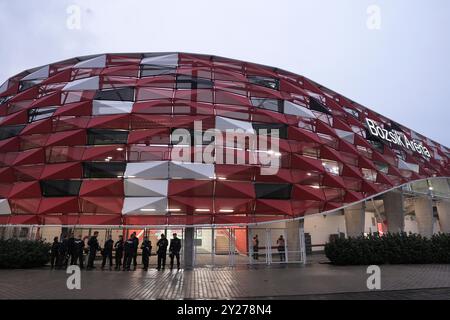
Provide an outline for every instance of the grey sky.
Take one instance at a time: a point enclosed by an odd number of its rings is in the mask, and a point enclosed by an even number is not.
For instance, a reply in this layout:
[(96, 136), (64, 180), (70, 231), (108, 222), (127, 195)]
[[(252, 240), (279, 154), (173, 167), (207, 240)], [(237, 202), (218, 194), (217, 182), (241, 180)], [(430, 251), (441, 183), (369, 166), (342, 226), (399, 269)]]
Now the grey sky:
[[(23, 70), (76, 56), (107, 52), (162, 51), (180, 51), (219, 55), (279, 67), (308, 77), (449, 147), (450, 135), (447, 129), (450, 124), (450, 85), (448, 80), (450, 73), (450, 0), (364, 0), (256, 1), (232, 0), (222, 1), (200, 0), (185, 1), (167, 0), (162, 1), (114, 0), (50, 0), (44, 1), (14, 0), (0, 0), (0, 82)], [(81, 7), (81, 30), (71, 30), (65, 25), (69, 15), (66, 10), (71, 3)], [(367, 9), (370, 5), (377, 5), (381, 10), (381, 30), (370, 30), (366, 24), (368, 18)]]

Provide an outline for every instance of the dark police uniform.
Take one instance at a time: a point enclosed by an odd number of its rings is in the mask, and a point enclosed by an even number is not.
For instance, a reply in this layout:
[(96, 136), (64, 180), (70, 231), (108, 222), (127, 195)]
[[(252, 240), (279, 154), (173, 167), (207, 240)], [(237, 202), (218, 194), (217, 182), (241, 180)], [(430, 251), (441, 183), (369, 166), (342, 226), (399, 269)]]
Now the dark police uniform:
[(165, 238), (158, 240), (157, 245), (158, 249), (157, 250), (158, 260), (158, 264), (157, 269), (160, 270), (162, 266), (162, 270), (163, 269), (165, 268), (166, 260), (166, 255), (168, 244), (168, 240)]
[(134, 254), (134, 242), (131, 238), (124, 242), (124, 255), (123, 268), (124, 272), (125, 270), (129, 271), (130, 269), (131, 262)]
[(84, 260), (83, 253), (85, 245), (84, 241), (81, 239), (75, 239), (74, 242), (73, 247), (73, 251), (71, 264), (75, 266), (78, 262), (79, 260), (79, 265), (82, 270), (84, 267)]
[(59, 250), (58, 261), (57, 266), (58, 268), (65, 267), (66, 269), (68, 262), (68, 255), (67, 257), (68, 251), (68, 240), (67, 238), (63, 238), (60, 243)]
[(109, 267), (112, 268), (112, 254), (114, 241), (112, 239), (108, 239), (104, 244), (103, 255), (102, 268), (104, 268), (106, 263), (107, 259), (109, 260)]
[(116, 270), (120, 269), (122, 262), (123, 253), (124, 249), (124, 241), (122, 240), (118, 240), (115, 244), (114, 246), (115, 250), (115, 268)]
[(54, 268), (56, 263), (56, 267), (58, 265), (59, 261), (59, 249), (60, 245), (59, 241), (55, 240), (54, 241), (51, 248), (51, 268)]
[(135, 270), (137, 266), (137, 254), (139, 245), (139, 241), (138, 237), (135, 237), (133, 240), (134, 249), (133, 256), (133, 263)]
[(151, 245), (151, 241), (147, 240), (144, 240), (141, 246), (142, 252), (142, 262), (144, 266), (144, 270), (146, 271), (148, 270), (149, 260), (149, 259), (151, 255), (151, 250), (152, 246)]
[(68, 253), (70, 260), (70, 265), (76, 264), (74, 262), (74, 248), (75, 238), (76, 237), (72, 236), (68, 239)]
[(96, 236), (91, 236), (91, 237), (88, 242), (89, 249), (89, 253), (88, 260), (87, 268), (90, 269), (94, 268), (94, 263), (97, 251), (100, 250), (100, 247)]
[(172, 239), (171, 240), (169, 249), (170, 263), (170, 268), (173, 269), (174, 258), (176, 257), (177, 263), (177, 268), (180, 269), (180, 256), (181, 244), (181, 240), (178, 238), (174, 238)]

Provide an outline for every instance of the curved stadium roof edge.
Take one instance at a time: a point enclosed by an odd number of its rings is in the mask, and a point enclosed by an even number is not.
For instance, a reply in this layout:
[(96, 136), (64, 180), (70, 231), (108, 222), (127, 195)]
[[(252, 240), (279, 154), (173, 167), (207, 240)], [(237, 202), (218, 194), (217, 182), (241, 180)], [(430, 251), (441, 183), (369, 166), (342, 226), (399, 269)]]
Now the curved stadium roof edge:
[[(411, 182), (436, 177), (449, 178), (449, 149), (422, 135), (302, 76), (277, 68), (216, 56), (176, 52), (156, 53), (121, 53), (93, 55), (64, 60), (25, 71), (13, 76), (0, 86), (0, 224), (159, 225), (213, 225), (252, 224), (295, 219), (314, 214), (331, 212), (376, 196)], [(172, 131), (177, 128), (193, 129), (194, 121), (202, 120), (208, 129), (249, 128), (257, 134), (261, 129), (280, 130), (280, 169), (271, 176), (260, 175), (261, 164), (179, 163), (170, 157)]]

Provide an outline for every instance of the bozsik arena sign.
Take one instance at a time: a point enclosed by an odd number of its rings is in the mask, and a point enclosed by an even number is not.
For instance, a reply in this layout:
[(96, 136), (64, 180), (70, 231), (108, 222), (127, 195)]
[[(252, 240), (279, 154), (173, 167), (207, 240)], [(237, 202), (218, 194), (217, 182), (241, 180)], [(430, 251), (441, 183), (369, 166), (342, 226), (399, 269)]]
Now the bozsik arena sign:
[(389, 131), (377, 125), (373, 120), (366, 118), (366, 122), (371, 134), (380, 138), (384, 140), (395, 144), (411, 150), (422, 155), (431, 159), (431, 155), (428, 149), (424, 146), (415, 141), (409, 140), (405, 135), (393, 130)]

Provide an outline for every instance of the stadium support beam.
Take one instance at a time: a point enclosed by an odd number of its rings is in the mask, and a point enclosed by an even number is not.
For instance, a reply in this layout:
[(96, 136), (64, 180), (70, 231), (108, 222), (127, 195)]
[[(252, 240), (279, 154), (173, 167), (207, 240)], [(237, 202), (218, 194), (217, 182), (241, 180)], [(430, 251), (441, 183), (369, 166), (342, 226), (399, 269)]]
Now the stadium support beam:
[(356, 237), (361, 235), (364, 233), (365, 219), (365, 201), (346, 208), (344, 210), (347, 237)]
[(405, 216), (404, 203), (403, 193), (399, 190), (395, 190), (384, 194), (383, 199), (384, 210), (387, 220), (388, 232), (394, 233), (403, 232), (404, 230), (404, 220)]
[(425, 237), (431, 238), (433, 231), (433, 206), (432, 199), (428, 196), (417, 197), (414, 201), (414, 207), (415, 213), (418, 229), (419, 234)]
[(193, 268), (194, 266), (194, 244), (195, 240), (194, 238), (195, 232), (195, 228), (193, 227), (186, 227), (184, 231), (184, 268), (188, 270)]
[(442, 200), (436, 203), (439, 220), (441, 232), (446, 233), (450, 233), (450, 201), (448, 200)]

